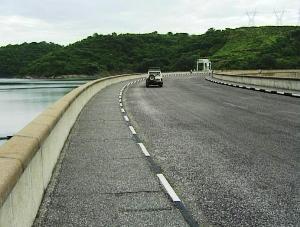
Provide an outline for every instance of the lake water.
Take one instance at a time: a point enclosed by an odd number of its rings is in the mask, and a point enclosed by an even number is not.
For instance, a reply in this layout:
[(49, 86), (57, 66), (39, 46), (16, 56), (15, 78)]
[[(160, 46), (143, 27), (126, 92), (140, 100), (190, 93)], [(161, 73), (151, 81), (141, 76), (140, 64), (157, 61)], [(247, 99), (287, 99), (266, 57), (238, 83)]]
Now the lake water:
[[(22, 79), (0, 79), (0, 137), (10, 136), (17, 132), (32, 120), (47, 107), (56, 101), (61, 97), (73, 89), (88, 81), (85, 80), (44, 80)], [(0, 140), (0, 145), (6, 141), (4, 140)]]

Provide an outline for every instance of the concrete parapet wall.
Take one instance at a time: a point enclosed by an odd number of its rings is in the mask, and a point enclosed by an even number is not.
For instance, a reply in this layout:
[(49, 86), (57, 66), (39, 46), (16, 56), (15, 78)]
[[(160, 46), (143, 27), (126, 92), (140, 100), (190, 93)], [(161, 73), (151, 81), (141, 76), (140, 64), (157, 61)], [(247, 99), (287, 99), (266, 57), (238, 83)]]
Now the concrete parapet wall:
[(300, 70), (298, 69), (294, 70), (215, 70), (214, 72), (215, 74), (230, 75), (246, 76), (253, 77), (265, 77), (269, 78), (270, 77), (279, 78), (283, 78), (300, 79)]
[(27, 227), (31, 226), (34, 220), (43, 196), (45, 190), (51, 178), (53, 170), (66, 140), (73, 125), (82, 109), (85, 105), (97, 92), (110, 85), (123, 81), (142, 77), (139, 75), (120, 75), (92, 81), (73, 90), (48, 108), (15, 135), (7, 142), (0, 147), (0, 227)]
[(214, 72), (213, 77), (219, 79), (239, 83), (251, 85), (255, 85), (265, 87), (275, 88), (289, 90), (300, 91), (300, 70), (261, 70), (229, 71), (218, 71), (218, 70)]

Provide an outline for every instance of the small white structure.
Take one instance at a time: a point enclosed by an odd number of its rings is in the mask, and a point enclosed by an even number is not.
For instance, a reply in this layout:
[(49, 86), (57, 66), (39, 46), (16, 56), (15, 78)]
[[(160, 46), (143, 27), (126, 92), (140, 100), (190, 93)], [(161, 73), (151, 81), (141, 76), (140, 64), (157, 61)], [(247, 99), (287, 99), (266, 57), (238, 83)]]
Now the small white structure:
[(202, 66), (203, 64), (202, 71), (207, 72), (207, 71), (211, 71), (211, 61), (208, 59), (198, 59), (197, 62), (197, 71), (199, 71), (199, 64), (202, 64)]

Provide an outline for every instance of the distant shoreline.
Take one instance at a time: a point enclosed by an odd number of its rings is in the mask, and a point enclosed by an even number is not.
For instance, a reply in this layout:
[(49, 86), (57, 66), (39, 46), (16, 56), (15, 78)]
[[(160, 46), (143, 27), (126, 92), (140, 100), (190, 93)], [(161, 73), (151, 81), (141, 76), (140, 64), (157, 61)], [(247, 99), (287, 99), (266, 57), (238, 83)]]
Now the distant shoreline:
[(0, 79), (20, 79), (37, 80), (62, 80), (60, 81), (69, 80), (94, 80), (102, 77), (98, 76), (94, 76), (80, 75), (61, 75), (63, 76), (47, 77), (34, 77), (28, 76), (20, 77), (16, 76), (8, 77), (1, 77), (0, 75)]

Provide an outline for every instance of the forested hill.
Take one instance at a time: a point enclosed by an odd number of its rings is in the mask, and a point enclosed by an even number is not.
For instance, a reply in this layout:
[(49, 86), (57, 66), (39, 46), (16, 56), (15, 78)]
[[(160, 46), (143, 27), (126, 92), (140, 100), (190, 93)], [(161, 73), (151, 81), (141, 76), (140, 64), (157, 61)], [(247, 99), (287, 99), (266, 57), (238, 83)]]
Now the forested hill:
[(185, 33), (177, 33), (159, 34), (155, 32), (147, 34), (120, 34), (102, 35), (96, 34), (73, 44), (63, 47), (54, 44), (36, 43), (0, 47), (0, 74), (26, 76), (49, 77), (73, 74), (86, 74), (91, 75), (95, 74), (106, 75), (110, 73), (137, 72), (145, 72), (149, 66), (159, 66), (165, 71), (174, 71), (189, 70), (195, 68), (196, 59), (202, 57), (208, 57), (212, 60), (214, 69), (271, 69), (300, 68), (300, 26), (269, 26), (265, 27), (254, 27), (220, 30), (209, 29), (204, 35), (189, 35)]
[(32, 42), (34, 43), (26, 43), (19, 45), (9, 45), (4, 47), (0, 47), (0, 77), (3, 76), (7, 77), (8, 76), (24, 75), (23, 71), (29, 64), (45, 55), (46, 54), (52, 51), (55, 51), (63, 47), (56, 44), (43, 42), (39, 43)]

